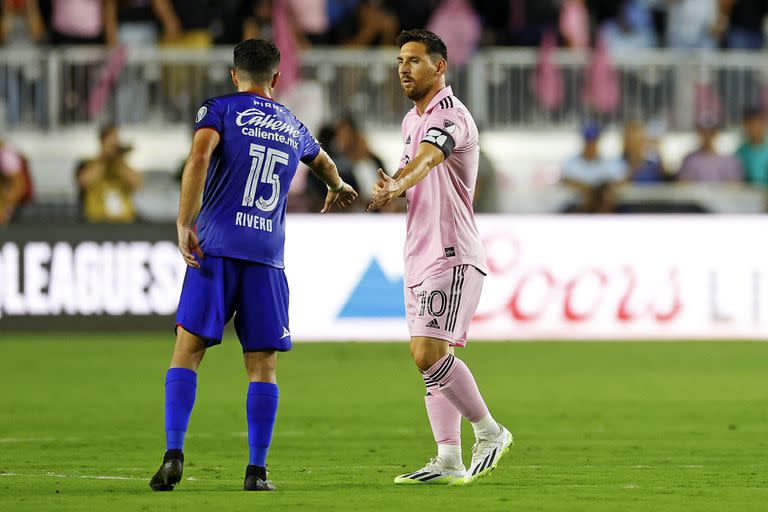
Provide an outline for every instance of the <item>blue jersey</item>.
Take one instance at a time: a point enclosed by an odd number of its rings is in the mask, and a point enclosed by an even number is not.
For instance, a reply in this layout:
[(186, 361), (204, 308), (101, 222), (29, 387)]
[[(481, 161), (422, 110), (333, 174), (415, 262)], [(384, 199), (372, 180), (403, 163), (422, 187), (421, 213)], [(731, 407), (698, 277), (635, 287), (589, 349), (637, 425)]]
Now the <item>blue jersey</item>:
[(285, 107), (274, 101), (249, 92), (243, 92), (207, 100), (197, 113), (195, 129), (209, 128), (219, 132), (220, 141), (211, 158), (204, 189), (201, 209), (196, 221), (196, 227), (203, 254), (246, 260), (280, 268), (284, 267), (285, 218), (287, 195), (299, 162), (309, 163), (317, 157), (321, 147), (304, 125)]

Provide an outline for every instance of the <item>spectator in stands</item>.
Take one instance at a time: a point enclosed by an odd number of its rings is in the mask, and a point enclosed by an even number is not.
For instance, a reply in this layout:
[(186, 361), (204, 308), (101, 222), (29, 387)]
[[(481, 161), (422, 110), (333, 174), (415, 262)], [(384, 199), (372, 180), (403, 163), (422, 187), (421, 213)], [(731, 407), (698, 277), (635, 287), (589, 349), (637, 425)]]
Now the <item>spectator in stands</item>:
[(596, 122), (588, 122), (583, 126), (582, 133), (584, 145), (581, 154), (565, 162), (562, 167), (562, 183), (578, 191), (581, 196), (581, 202), (569, 211), (584, 213), (606, 213), (614, 211), (615, 205), (614, 199), (616, 187), (626, 179), (626, 165), (622, 160), (601, 157), (599, 150), (599, 143), (601, 128)]
[(117, 8), (110, 12), (108, 23), (114, 23), (117, 27), (117, 38), (120, 43), (129, 46), (137, 47), (156, 46), (160, 38), (157, 24), (161, 23), (163, 34), (173, 33), (178, 27), (168, 13), (173, 11), (170, 0), (117, 0)]
[(482, 20), (484, 32), (483, 44), (491, 46), (509, 44), (519, 46), (536, 47), (540, 45), (544, 34), (549, 31), (553, 33), (557, 32), (558, 20), (561, 0), (510, 0), (501, 2), (497, 0), (475, 0), (473, 4)]
[(32, 185), (26, 159), (18, 152), (13, 150), (0, 141), (0, 226), (6, 225), (11, 221), (22, 205), (31, 200), (32, 196)]
[[(280, 2), (284, 3), (290, 13), (296, 28), (295, 32), (300, 46), (307, 47), (314, 45), (325, 45), (330, 43), (330, 32), (332, 25), (331, 16), (335, 15), (335, 11), (331, 7), (328, 0), (274, 0), (275, 3)], [(355, 0), (353, 7), (357, 4), (357, 0)]]
[[(340, 176), (343, 180), (357, 190), (364, 192), (357, 183), (355, 176), (352, 171), (352, 164), (342, 152), (339, 144), (337, 140), (337, 124), (331, 123), (326, 123), (317, 131), (317, 139), (321, 146), (335, 162)], [(325, 184), (310, 175), (306, 181), (305, 195), (307, 196), (306, 205), (306, 211), (313, 212), (318, 212), (322, 209), (327, 192)], [(295, 205), (290, 204), (289, 200), (289, 208), (293, 209)], [(357, 201), (364, 205), (368, 203)]]
[[(164, 24), (163, 33), (174, 32), (173, 20), (167, 16), (163, 18), (159, 14), (169, 12), (172, 8), (169, 0), (117, 0), (117, 8), (109, 12), (107, 20), (107, 25), (115, 25), (118, 36), (118, 42), (127, 47), (155, 47), (159, 40), (158, 21)], [(126, 66), (121, 71), (117, 87), (116, 101), (119, 121), (136, 123), (146, 120), (149, 101), (149, 85), (140, 67)]]
[(623, 137), (623, 160), (626, 165), (628, 181), (636, 183), (657, 183), (667, 180), (660, 154), (651, 146), (644, 124), (637, 121), (631, 121), (625, 125)]
[(393, 12), (377, 0), (361, 0), (352, 2), (337, 1), (336, 3), (348, 8), (351, 4), (357, 4), (356, 9), (350, 10), (346, 16), (342, 13), (338, 14), (336, 19), (331, 20), (332, 38), (345, 46), (352, 47), (383, 46), (392, 46), (399, 29), (399, 21)]
[(214, 44), (232, 46), (237, 44), (243, 41), (243, 11), (246, 3), (251, 3), (244, 0), (218, 0), (215, 2), (210, 2), (214, 10), (214, 15), (211, 26), (211, 30), (214, 40)]
[(718, 18), (717, 2), (713, 0), (665, 0), (666, 12), (667, 13), (665, 35), (665, 43), (669, 48), (685, 50), (712, 50), (718, 48), (718, 29), (716, 25)]
[[(0, 112), (5, 113), (5, 121), (11, 125), (18, 123), (21, 119), (23, 110), (35, 109), (31, 97), (36, 94), (41, 95), (45, 93), (45, 81), (39, 79), (38, 63), (32, 62), (26, 62), (8, 66), (0, 66)], [(45, 26), (36, 1), (22, 0), (0, 0), (0, 45), (6, 45), (12, 48), (24, 48), (34, 44), (43, 42), (45, 38)], [(38, 113), (43, 109), (38, 105)]]
[(354, 178), (353, 182), (357, 185), (355, 189), (360, 191), (361, 200), (356, 203), (362, 211), (371, 199), (371, 190), (378, 180), (378, 169), (386, 169), (383, 160), (371, 151), (367, 140), (354, 116), (347, 114), (336, 123), (333, 142), (334, 152), (340, 155), (344, 165), (348, 167), (348, 171)]
[[(437, 3), (437, 0), (423, 0), (419, 1), (407, 0), (389, 0), (387, 4), (399, 21), (400, 29), (407, 30), (425, 27)], [(498, 0), (476, 0), (474, 4), (505, 4), (505, 2), (498, 2)], [(498, 21), (497, 18), (492, 21)]]
[(272, 26), (272, 0), (245, 0), (242, 5), (240, 18), (243, 24), (242, 29), (244, 40), (255, 38), (273, 39)]
[[(114, 21), (118, 0), (25, 0), (35, 4), (33, 8), (40, 12), (48, 27), (48, 40), (52, 45), (100, 45), (107, 44), (113, 47), (117, 42), (117, 25)], [(63, 86), (61, 93), (61, 115), (68, 120), (83, 120), (87, 109), (83, 108), (92, 89), (90, 81), (99, 76), (100, 65), (91, 61), (74, 63), (64, 67), (62, 80)]]
[(766, 113), (762, 107), (753, 106), (745, 109), (743, 117), (743, 140), (735, 155), (740, 161), (744, 171), (745, 181), (752, 184), (768, 186), (768, 140), (766, 136)]
[(740, 161), (734, 156), (718, 154), (715, 144), (719, 129), (719, 122), (716, 117), (708, 113), (702, 113), (696, 123), (700, 140), (698, 149), (689, 154), (684, 158), (677, 176), (679, 181), (700, 182), (739, 182), (743, 180), (743, 171)]
[(622, 0), (617, 15), (604, 22), (601, 27), (602, 33), (611, 52), (615, 54), (624, 53), (653, 48), (657, 45), (657, 41), (649, 6), (640, 0)]
[(559, 29), (567, 48), (584, 49), (590, 47), (590, 16), (586, 5), (585, 0), (564, 0), (561, 8), (559, 20)]
[(208, 48), (214, 43), (210, 28), (213, 12), (207, 0), (171, 0), (158, 5), (157, 12), (164, 28), (164, 32), (161, 41), (163, 46), (196, 49)]
[[(72, 45), (115, 44), (117, 40), (116, 24), (106, 23), (106, 19), (111, 18), (116, 8), (116, 0), (50, 0), (50, 42), (59, 45)], [(33, 8), (40, 11), (40, 0), (26, 0), (35, 4)]]
[(498, 187), (497, 172), (493, 163), (487, 154), (481, 148), (479, 154), (478, 171), (478, 175), (475, 188), (475, 194), (473, 200), (474, 211), (477, 213), (499, 213), (499, 192)]
[(429, 19), (427, 29), (439, 35), (451, 50), (451, 62), (454, 70), (461, 69), (475, 52), (480, 42), (483, 30), (481, 19), (469, 0), (444, 0)]
[(135, 220), (135, 211), (133, 201), (133, 193), (142, 186), (142, 176), (127, 163), (126, 156), (131, 148), (120, 143), (118, 130), (115, 125), (110, 124), (103, 127), (100, 132), (100, 143), (101, 149), (99, 155), (82, 163), (78, 168), (76, 176), (80, 191), (82, 211), (86, 220), (90, 222), (131, 222)]
[(41, 42), (45, 36), (45, 27), (36, 1), (24, 0), (0, 0), (0, 44), (15, 45), (27, 45)]
[[(213, 44), (213, 37), (210, 27), (214, 13), (211, 3), (207, 0), (168, 0), (156, 11), (163, 27), (160, 45), (167, 48), (178, 48), (190, 50), (200, 50), (210, 48)], [(168, 100), (165, 106), (169, 109), (169, 118), (185, 119), (189, 111), (205, 94), (203, 90), (206, 84), (197, 77), (195, 66), (173, 66), (163, 69), (163, 92)]]
[(725, 48), (739, 50), (755, 50), (762, 49), (764, 45), (764, 24), (765, 18), (768, 13), (768, 3), (764, 0), (718, 0), (719, 11), (715, 25), (715, 32), (724, 35)]

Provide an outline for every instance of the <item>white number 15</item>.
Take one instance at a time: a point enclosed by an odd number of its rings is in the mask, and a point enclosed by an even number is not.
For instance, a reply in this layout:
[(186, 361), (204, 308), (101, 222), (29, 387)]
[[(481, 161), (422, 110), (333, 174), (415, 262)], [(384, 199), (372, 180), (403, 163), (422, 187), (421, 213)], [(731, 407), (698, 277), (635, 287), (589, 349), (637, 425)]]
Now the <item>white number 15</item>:
[[(248, 207), (255, 206), (261, 210), (266, 212), (274, 210), (277, 206), (280, 195), (280, 185), (279, 176), (274, 174), (275, 168), (278, 164), (287, 165), (289, 161), (289, 155), (285, 152), (251, 143), (249, 153), (252, 158), (252, 162), (244, 193), (242, 205)], [(263, 197), (255, 198), (259, 182), (272, 185), (272, 195), (267, 199)]]

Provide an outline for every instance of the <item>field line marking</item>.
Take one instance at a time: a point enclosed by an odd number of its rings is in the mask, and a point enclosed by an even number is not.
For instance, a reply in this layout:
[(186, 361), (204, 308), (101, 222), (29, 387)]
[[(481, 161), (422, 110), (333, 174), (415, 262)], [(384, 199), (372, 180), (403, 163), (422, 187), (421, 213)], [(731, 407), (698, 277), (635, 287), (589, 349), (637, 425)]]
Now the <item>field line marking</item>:
[(45, 478), (66, 478), (83, 479), (106, 480), (146, 480), (146, 478), (104, 475), (69, 475), (50, 472), (42, 474), (21, 473), (9, 472), (0, 472), (0, 477), (22, 477)]

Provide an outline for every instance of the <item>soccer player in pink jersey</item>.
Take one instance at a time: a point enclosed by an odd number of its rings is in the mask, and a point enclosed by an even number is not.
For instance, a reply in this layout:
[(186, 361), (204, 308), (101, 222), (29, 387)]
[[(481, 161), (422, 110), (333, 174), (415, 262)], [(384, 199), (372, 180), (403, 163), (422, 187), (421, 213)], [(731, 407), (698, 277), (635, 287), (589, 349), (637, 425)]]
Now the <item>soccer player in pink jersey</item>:
[[(406, 316), (411, 337), (410, 348), (412, 357), (422, 373), (427, 390), (425, 402), (438, 452), (422, 469), (395, 477), (396, 484), (444, 484), (457, 485), (471, 482), (493, 470), (513, 442), (512, 434), (492, 418), (467, 365), (454, 355), (454, 347), (464, 347), (467, 339), (467, 330), (479, 302), (483, 279), (487, 272), (484, 250), (475, 223), (472, 202), (478, 170), (479, 152), (478, 131), (470, 113), (446, 85), (447, 51), (445, 44), (436, 34), (425, 30), (409, 30), (401, 33), (396, 40), (400, 50), (397, 60), (402, 90), (415, 104), (403, 120), (402, 133), (405, 148), (399, 169), (392, 178), (382, 170), (367, 211), (377, 211), (404, 193), (408, 204), (407, 231), (404, 254)], [(469, 470), (462, 463), (460, 429), (462, 416), (472, 423), (476, 438)]]

